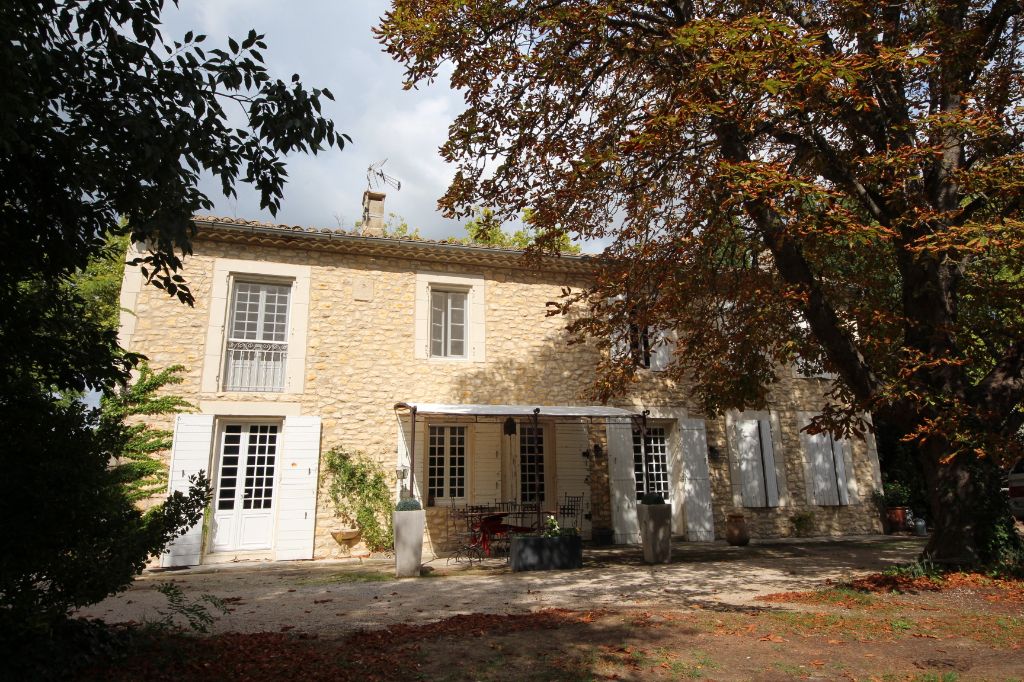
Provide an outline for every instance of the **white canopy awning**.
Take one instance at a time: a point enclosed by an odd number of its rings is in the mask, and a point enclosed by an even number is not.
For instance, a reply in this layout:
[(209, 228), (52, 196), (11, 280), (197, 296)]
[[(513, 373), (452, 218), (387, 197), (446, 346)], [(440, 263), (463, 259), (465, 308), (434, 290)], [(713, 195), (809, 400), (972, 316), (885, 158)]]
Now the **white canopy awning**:
[(395, 405), (395, 409), (410, 409), (415, 408), (418, 414), (459, 415), (481, 417), (532, 417), (535, 413), (539, 417), (584, 418), (617, 418), (624, 419), (639, 415), (636, 412), (620, 408), (604, 406), (563, 406), (467, 404), (411, 403), (400, 402)]

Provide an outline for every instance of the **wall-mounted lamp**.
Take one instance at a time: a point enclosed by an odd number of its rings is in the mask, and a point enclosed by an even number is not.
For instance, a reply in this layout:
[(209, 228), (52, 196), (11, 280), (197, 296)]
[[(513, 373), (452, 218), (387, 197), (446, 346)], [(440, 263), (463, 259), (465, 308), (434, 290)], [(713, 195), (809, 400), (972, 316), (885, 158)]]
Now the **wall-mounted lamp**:
[(514, 436), (516, 433), (516, 422), (513, 417), (509, 416), (503, 423), (503, 431), (504, 435), (509, 436)]
[(395, 470), (397, 481), (403, 481), (408, 477), (409, 468), (405, 466), (398, 466)]
[(717, 445), (710, 445), (708, 448), (708, 456), (709, 460), (714, 461), (719, 461), (721, 458), (721, 452)]
[(592, 448), (594, 458), (599, 459), (603, 454), (603, 449), (600, 443), (595, 443)]

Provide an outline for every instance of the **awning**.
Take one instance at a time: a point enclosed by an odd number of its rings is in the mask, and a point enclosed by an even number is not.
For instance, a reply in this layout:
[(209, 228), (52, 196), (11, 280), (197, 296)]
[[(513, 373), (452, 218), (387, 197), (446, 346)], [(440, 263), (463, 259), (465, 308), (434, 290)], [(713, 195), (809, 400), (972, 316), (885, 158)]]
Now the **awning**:
[(534, 417), (583, 418), (613, 418), (626, 419), (640, 414), (626, 409), (604, 406), (563, 406), (468, 404), (414, 403), (399, 402), (394, 405), (395, 409), (415, 409), (418, 414), (450, 415), (484, 417)]

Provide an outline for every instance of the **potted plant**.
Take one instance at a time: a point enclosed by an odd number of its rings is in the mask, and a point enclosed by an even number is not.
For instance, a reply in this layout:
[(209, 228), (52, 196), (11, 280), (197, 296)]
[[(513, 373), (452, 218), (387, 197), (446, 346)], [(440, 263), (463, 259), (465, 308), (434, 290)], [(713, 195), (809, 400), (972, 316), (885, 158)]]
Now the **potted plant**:
[(553, 518), (549, 518), (545, 529), (540, 535), (517, 535), (512, 537), (510, 545), (509, 555), (512, 571), (571, 569), (582, 567), (582, 539), (575, 528), (559, 528), (557, 521)]
[(425, 522), (425, 512), (417, 499), (411, 497), (402, 499), (397, 503), (393, 516), (394, 541), (396, 577), (418, 577), (420, 573)]
[(642, 544), (643, 558), (646, 563), (671, 563), (671, 505), (666, 503), (662, 495), (657, 493), (646, 493), (637, 508)]
[(876, 503), (885, 508), (886, 531), (890, 533), (905, 530), (908, 522), (911, 491), (910, 487), (897, 481), (891, 481), (883, 484), (882, 492), (875, 491), (874, 496)]

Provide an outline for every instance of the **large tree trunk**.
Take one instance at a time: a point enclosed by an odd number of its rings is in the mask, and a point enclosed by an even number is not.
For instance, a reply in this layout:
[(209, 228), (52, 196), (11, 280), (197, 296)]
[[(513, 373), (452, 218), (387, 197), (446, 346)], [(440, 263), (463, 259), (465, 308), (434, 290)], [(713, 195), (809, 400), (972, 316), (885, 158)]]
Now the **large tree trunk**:
[(941, 461), (949, 452), (948, 443), (940, 438), (934, 438), (918, 450), (928, 490), (934, 529), (922, 556), (937, 563), (961, 565), (984, 564), (1000, 560), (1003, 541), (1013, 542), (1014, 531), (1007, 502), (1000, 490), (1000, 469), (988, 458), (980, 458), (968, 453), (959, 454), (946, 464)]

